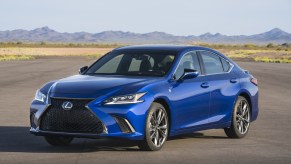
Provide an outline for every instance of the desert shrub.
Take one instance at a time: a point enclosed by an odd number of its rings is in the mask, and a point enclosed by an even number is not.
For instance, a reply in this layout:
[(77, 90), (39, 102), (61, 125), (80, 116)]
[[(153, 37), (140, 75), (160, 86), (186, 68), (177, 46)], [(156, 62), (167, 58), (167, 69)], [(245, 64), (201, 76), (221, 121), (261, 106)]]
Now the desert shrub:
[(245, 44), (244, 47), (247, 48), (253, 48), (257, 46), (253, 44), (252, 44)]
[(273, 43), (269, 43), (269, 45), (268, 43), (266, 47), (269, 48), (273, 48), (274, 46), (274, 44)]
[(0, 61), (6, 61), (21, 60), (31, 60), (36, 58), (34, 56), (26, 55), (0, 55)]
[(281, 46), (285, 47), (289, 48), (287, 47), (291, 47), (291, 43), (285, 43), (281, 44)]

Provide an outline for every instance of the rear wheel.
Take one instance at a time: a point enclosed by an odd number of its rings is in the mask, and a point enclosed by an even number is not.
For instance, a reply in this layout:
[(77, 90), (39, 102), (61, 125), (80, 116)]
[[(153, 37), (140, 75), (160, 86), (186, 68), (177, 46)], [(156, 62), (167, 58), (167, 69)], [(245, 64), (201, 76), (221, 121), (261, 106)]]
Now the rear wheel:
[(59, 136), (45, 136), (45, 140), (51, 145), (56, 146), (66, 146), (70, 144), (72, 142), (73, 138), (74, 137)]
[(237, 100), (236, 101), (235, 106), (233, 111), (231, 127), (223, 129), (228, 137), (233, 138), (241, 138), (245, 137), (249, 129), (250, 123), (250, 107), (248, 102), (245, 97), (239, 96)]
[(161, 104), (157, 103), (154, 102), (151, 106), (150, 110), (149, 110), (146, 122), (145, 129), (145, 139), (139, 143), (139, 148), (142, 150), (149, 151), (153, 151), (160, 150), (164, 144), (167, 139), (169, 126), (167, 113), (165, 109)]

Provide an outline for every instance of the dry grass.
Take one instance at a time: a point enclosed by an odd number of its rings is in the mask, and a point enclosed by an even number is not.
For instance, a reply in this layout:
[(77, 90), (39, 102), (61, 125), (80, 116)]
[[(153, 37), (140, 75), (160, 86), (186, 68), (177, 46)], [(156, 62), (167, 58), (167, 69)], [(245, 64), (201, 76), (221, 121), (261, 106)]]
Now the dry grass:
[(40, 56), (66, 56), (71, 55), (76, 56), (80, 56), (104, 54), (112, 50), (112, 48), (36, 48), (20, 47), (22, 48), (16, 47), (12, 47), (8, 48), (0, 48), (0, 55), (21, 55)]
[(0, 55), (0, 61), (6, 61), (21, 60), (31, 60), (36, 58), (34, 56), (26, 55)]
[[(57, 48), (39, 47), (35, 48), (31, 47), (2, 47), (0, 50), (0, 61), (15, 60), (29, 60), (34, 59), (38, 56), (84, 56), (93, 59), (98, 58), (108, 52), (112, 50), (113, 48), (80, 47), (55, 47)], [(231, 48), (227, 47), (228, 48), (222, 48), (217, 50), (223, 53), (227, 56), (235, 60), (245, 60), (263, 62), (287, 63), (291, 63), (291, 50), (285, 50), (263, 49), (246, 49), (244, 46), (244, 49), (235, 48)]]
[(37, 58), (35, 57), (44, 56), (84, 56), (90, 59), (94, 59), (98, 58), (108, 52), (112, 50), (112, 48), (39, 48), (19, 47), (11, 47), (9, 48), (0, 48), (0, 61), (22, 60), (31, 60)]
[(237, 60), (247, 59), (252, 61), (265, 62), (284, 63), (291, 63), (291, 51), (279, 50), (227, 50), (223, 49), (219, 51), (223, 52), (227, 57)]
[(291, 63), (291, 58), (285, 58), (287, 57), (283, 58), (285, 57), (281, 58), (277, 58), (273, 59), (275, 58), (265, 57), (255, 57), (254, 60), (260, 62), (276, 63)]

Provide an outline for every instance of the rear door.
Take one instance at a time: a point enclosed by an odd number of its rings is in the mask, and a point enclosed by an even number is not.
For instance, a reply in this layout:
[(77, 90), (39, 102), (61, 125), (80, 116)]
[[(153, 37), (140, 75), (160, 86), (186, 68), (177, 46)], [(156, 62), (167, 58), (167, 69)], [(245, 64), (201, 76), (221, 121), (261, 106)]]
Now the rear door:
[(202, 62), (202, 68), (208, 85), (211, 91), (210, 96), (210, 101), (209, 118), (208, 120), (210, 124), (224, 123), (230, 120), (231, 117), (233, 104), (235, 100), (236, 96), (237, 89), (240, 88), (237, 75), (231, 71), (233, 66), (232, 64), (221, 57), (217, 54), (213, 52), (207, 51), (199, 51), (199, 56)]

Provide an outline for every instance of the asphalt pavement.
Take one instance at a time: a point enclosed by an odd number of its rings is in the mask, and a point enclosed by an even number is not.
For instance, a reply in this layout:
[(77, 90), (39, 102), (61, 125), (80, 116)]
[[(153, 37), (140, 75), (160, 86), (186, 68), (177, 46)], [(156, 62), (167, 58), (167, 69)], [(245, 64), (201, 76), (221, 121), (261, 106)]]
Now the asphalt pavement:
[(267, 63), (243, 62), (238, 62), (239, 65), (248, 70), (258, 79), (260, 92), (260, 110), (258, 120), (252, 123), (247, 137), (240, 139), (231, 139), (227, 138), (221, 129), (202, 131), (170, 138), (161, 151), (153, 152), (140, 151), (136, 145), (132, 142), (121, 140), (95, 139), (76, 139), (69, 147), (53, 147), (47, 144), (42, 137), (37, 137), (29, 133), (29, 105), (34, 96), (36, 89), (40, 88), (46, 82), (79, 73), (78, 68), (82, 66), (91, 64), (93, 60), (77, 57), (48, 57), (29, 61), (20, 61), (0, 62), (0, 163), (94, 163), (265, 163), (291, 163), (291, 64)]

